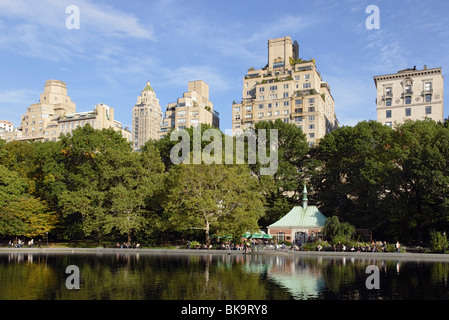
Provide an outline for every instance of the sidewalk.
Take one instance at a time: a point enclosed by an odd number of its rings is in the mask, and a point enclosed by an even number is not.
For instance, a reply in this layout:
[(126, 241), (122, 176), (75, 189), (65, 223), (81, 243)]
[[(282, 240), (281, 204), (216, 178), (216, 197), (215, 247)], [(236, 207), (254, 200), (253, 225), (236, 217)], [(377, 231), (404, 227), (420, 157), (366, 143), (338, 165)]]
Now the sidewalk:
[[(52, 254), (167, 254), (190, 255), (245, 255), (244, 250), (212, 250), (190, 249), (130, 249), (108, 248), (99, 247), (97, 248), (45, 248), (0, 248), (0, 254), (11, 253), (35, 253), (39, 254), (43, 253)], [(256, 255), (276, 255), (289, 256), (333, 258), (376, 259), (399, 260), (440, 261), (449, 261), (449, 254), (417, 253), (403, 253), (363, 252), (344, 252), (322, 251), (300, 251), (267, 249), (262, 251), (248, 252), (245, 254), (249, 256)]]

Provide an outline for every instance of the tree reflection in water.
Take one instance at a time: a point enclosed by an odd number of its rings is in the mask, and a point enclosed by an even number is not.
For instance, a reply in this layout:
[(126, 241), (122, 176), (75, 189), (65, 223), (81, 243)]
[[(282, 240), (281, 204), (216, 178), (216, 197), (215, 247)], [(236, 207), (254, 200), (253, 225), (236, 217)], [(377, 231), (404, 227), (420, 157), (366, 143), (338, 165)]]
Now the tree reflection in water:
[[(247, 255), (238, 253), (229, 255), (197, 254), (193, 255), (149, 254), (142, 252), (122, 253), (74, 254), (32, 254), (15, 252), (0, 255), (0, 299), (19, 300), (61, 300), (240, 300), (343, 299), (351, 300), (388, 299), (449, 299), (448, 286), (449, 266), (447, 262), (427, 262), (384, 260), (372, 258), (334, 257), (306, 257), (298, 255)], [(80, 268), (80, 290), (68, 290), (65, 286), (65, 270), (68, 265), (75, 265)], [(380, 290), (369, 290), (365, 287), (366, 267), (373, 264), (380, 269)]]

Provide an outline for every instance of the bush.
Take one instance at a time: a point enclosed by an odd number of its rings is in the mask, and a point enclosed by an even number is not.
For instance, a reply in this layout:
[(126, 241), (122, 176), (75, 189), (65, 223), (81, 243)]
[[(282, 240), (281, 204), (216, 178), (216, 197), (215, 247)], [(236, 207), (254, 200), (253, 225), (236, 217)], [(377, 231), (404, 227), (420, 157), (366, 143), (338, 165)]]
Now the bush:
[(430, 233), (430, 246), (432, 251), (434, 251), (445, 252), (447, 247), (448, 247), (448, 240), (445, 234), (432, 230)]

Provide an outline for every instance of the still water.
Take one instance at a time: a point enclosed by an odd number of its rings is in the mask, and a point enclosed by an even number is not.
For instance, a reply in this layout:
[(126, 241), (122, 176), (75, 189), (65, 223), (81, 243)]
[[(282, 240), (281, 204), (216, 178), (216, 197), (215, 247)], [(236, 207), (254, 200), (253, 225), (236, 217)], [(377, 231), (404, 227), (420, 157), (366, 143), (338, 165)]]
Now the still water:
[[(335, 257), (307, 257), (296, 255), (246, 255), (242, 254), (222, 255), (178, 255), (131, 253), (74, 254), (38, 253), (12, 253), (0, 253), (0, 300), (141, 300), (343, 300), (372, 300), (449, 299), (449, 262), (396, 261), (371, 258)], [(368, 265), (376, 265), (379, 269), (380, 289), (368, 290), (365, 283), (370, 274), (365, 273)], [(66, 273), (66, 269), (70, 264), (79, 267), (80, 281), (80, 288), (69, 290), (66, 286), (66, 279), (71, 275)]]

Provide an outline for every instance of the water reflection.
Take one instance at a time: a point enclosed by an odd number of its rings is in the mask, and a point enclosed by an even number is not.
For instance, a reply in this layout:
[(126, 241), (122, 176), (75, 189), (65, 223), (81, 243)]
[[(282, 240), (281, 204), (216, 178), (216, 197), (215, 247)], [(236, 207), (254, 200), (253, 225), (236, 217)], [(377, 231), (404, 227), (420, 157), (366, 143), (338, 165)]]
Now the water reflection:
[[(333, 299), (449, 299), (448, 289), (449, 267), (448, 262), (430, 262), (386, 260), (373, 258), (345, 257), (305, 257), (297, 255), (247, 255), (243, 254), (203, 255), (161, 255), (136, 252), (131, 253), (55, 254), (36, 254), (15, 252), (0, 255), (0, 299), (43, 299), (56, 300), (60, 299), (137, 300), (244, 300)], [(75, 265), (80, 268), (80, 290), (68, 290), (65, 286), (65, 270), (68, 265)], [(368, 275), (364, 272), (369, 265), (376, 265), (380, 272), (380, 290), (368, 290), (364, 284)]]

